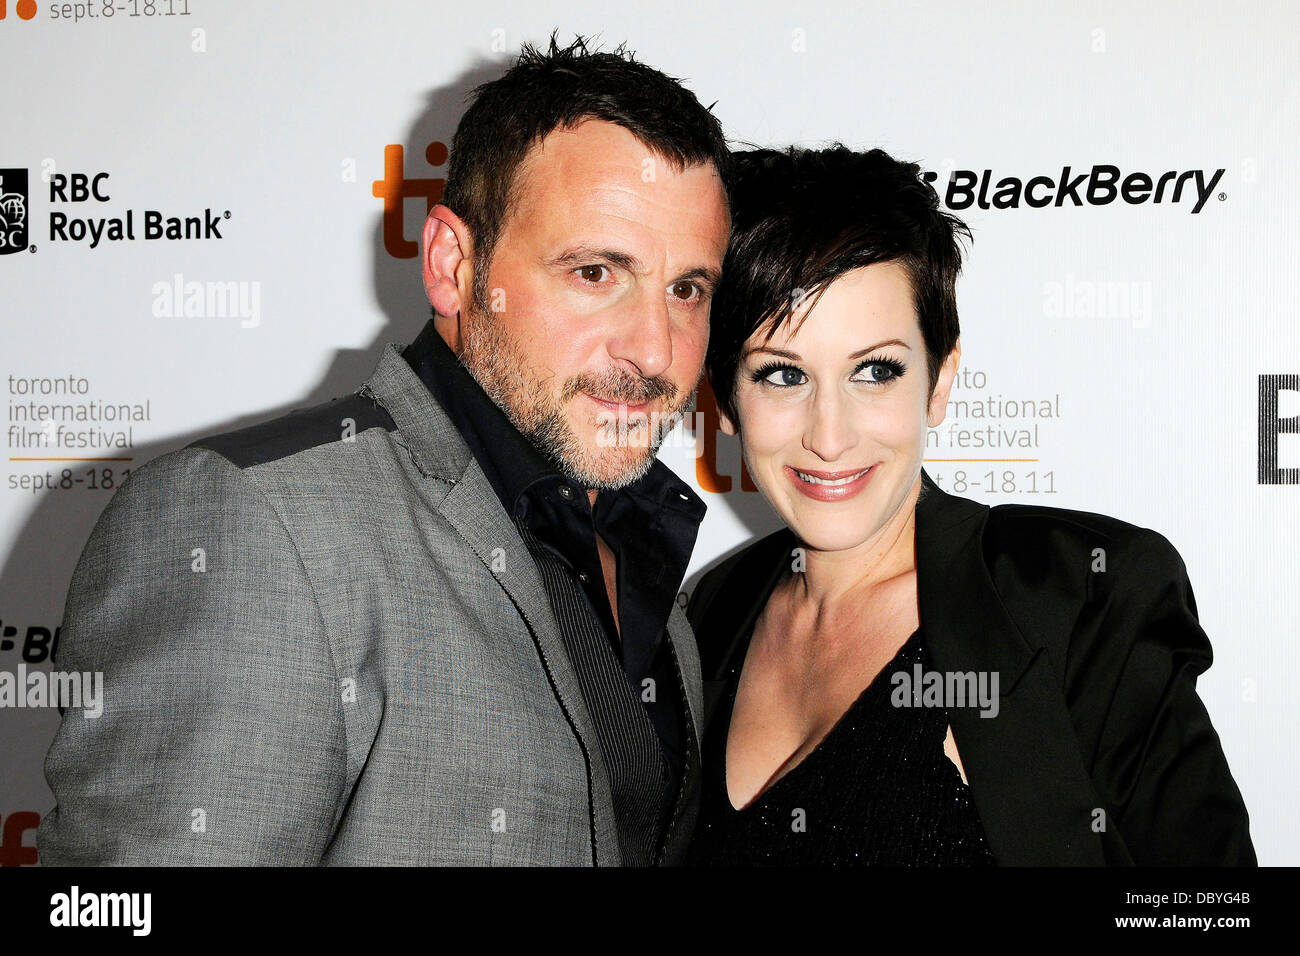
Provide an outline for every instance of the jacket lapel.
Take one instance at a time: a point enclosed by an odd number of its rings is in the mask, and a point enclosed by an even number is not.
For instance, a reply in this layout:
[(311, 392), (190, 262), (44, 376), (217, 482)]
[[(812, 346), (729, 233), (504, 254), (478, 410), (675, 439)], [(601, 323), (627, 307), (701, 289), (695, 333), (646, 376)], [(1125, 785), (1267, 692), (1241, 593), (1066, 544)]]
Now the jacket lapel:
[(620, 856), (611, 787), (595, 727), (582, 695), (581, 686), (565, 646), (537, 568), (513, 524), (508, 520), (490, 483), (474, 459), (444, 500), (441, 511), (504, 589), (527, 624), (554, 691), (582, 745), (590, 774), (597, 866), (618, 865)]
[(393, 419), (418, 468), (426, 477), (452, 483), (438, 508), (510, 598), (530, 629), (535, 648), (546, 668), (554, 693), (583, 747), (590, 779), (597, 865), (618, 865), (620, 857), (611, 789), (595, 726), (585, 703), (578, 678), (567, 653), (541, 578), (521, 537), (505, 513), (491, 485), (450, 420), (395, 346), (386, 347), (376, 372), (362, 389), (382, 404)]
[(990, 577), (982, 550), (982, 534), (990, 508), (940, 491), (923, 470), (924, 492), (916, 513), (916, 553), (920, 615), (934, 668), (942, 672), (986, 672), (999, 674), (1000, 701), (997, 716), (983, 718), (976, 707), (953, 708), (949, 714), (954, 736), (993, 856), (1001, 865), (1104, 865), (1100, 836), (1092, 831), (1093, 810), (1102, 806), (1085, 768), (1055, 672), (1044, 650), (1032, 648), (1007, 614)]
[(697, 743), (702, 732), (702, 713), (703, 707), (699, 656), (696, 641), (690, 625), (680, 607), (674, 602), (667, 624), (667, 631), (672, 647), (674, 662), (683, 685), (690, 722), (689, 729)]
[(681, 608), (674, 601), (667, 625), (674, 666), (688, 717), (683, 733), (685, 744), (682, 754), (682, 776), (672, 814), (662, 840), (659, 859), (661, 863), (675, 864), (684, 858), (698, 814), (698, 800), (701, 781), (700, 766), (700, 743), (703, 706), (699, 656), (695, 637)]
[(703, 725), (706, 731), (711, 724), (731, 668), (742, 663), (752, 630), (779, 580), (792, 560), (792, 549), (797, 546), (797, 539), (789, 527), (784, 527), (746, 548), (728, 577), (727, 582), (703, 610), (703, 616), (698, 625), (697, 634), (708, 635), (700, 650), (703, 685)]

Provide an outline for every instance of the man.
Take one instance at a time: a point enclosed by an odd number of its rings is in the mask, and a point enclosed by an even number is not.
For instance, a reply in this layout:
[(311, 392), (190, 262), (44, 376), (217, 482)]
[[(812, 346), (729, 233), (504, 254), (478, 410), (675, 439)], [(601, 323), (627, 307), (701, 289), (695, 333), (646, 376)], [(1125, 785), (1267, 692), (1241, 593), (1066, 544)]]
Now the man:
[(561, 50), (553, 38), (545, 53), (526, 46), (512, 70), (478, 89), (454, 136), (446, 192), (423, 228), (423, 273), (435, 317), (404, 352), (390, 346), (371, 379), (353, 396), (191, 445), (136, 470), (107, 507), (73, 576), (58, 665), (105, 673), (104, 714), (96, 720), (69, 709), (48, 756), (45, 772), (58, 802), (36, 835), (43, 863), (331, 863), (645, 865), (680, 860), (697, 804), (700, 679), (692, 634), (675, 599), (705, 507), (655, 456), (664, 435), (692, 400), (707, 343), (709, 298), (719, 275), (730, 222), (723, 187), (728, 151), (717, 120), (676, 82), (622, 53), (590, 53), (581, 39)]

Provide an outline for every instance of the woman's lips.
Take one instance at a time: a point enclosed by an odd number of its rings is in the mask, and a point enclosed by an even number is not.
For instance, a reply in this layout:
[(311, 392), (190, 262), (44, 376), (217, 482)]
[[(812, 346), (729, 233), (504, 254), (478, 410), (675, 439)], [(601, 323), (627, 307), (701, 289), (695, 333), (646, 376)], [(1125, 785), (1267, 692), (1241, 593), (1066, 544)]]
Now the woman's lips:
[[(810, 498), (821, 501), (840, 501), (857, 495), (868, 483), (875, 470), (875, 465), (863, 469), (831, 471), (805, 470), (797, 470), (789, 466), (784, 466), (783, 470), (789, 479), (801, 493)], [(810, 480), (800, 477), (801, 472)]]

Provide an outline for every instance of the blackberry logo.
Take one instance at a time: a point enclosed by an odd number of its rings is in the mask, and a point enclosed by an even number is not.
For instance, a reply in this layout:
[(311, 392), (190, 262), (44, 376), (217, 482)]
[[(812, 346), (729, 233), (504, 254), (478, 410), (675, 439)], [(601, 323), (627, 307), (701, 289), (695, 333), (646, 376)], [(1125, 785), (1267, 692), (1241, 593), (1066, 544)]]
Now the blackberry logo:
[(28, 169), (5, 169), (0, 169), (0, 255), (12, 254), (26, 249), (28, 244), (27, 216), (28, 212)]
[[(1012, 176), (994, 180), (993, 170), (953, 170), (942, 196), (945, 206), (954, 212), (975, 207), (982, 209), (1016, 209), (1023, 204), (1031, 208), (1062, 207), (1068, 203), (1074, 206), (1106, 206), (1119, 199), (1131, 205), (1193, 202), (1191, 214), (1200, 214), (1226, 170), (1220, 168), (1210, 173), (1201, 169), (1182, 171), (1170, 170), (1157, 175), (1138, 171), (1123, 175), (1118, 167), (1111, 165), (1096, 165), (1079, 173), (1069, 166), (1062, 167), (1059, 177), (1040, 175), (1025, 180)], [(935, 184), (939, 173), (928, 171), (922, 176), (927, 183)]]

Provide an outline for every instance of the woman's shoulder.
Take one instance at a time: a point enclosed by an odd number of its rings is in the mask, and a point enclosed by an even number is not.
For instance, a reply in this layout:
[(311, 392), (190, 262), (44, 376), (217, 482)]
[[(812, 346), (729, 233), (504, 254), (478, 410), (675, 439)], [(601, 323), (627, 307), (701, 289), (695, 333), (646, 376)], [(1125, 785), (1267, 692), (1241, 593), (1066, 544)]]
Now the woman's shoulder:
[[(923, 495), (917, 506), (918, 548), (942, 551), (960, 541), (965, 548), (979, 542), (986, 560), (1022, 564), (1038, 572), (1030, 575), (1039, 582), (1056, 570), (1075, 576), (1083, 563), (1090, 567), (1114, 559), (1126, 561), (1133, 556), (1148, 562), (1151, 571), (1182, 572), (1183, 566), (1177, 552), (1167, 538), (1158, 531), (1102, 513), (1031, 503), (1016, 502), (992, 505), (943, 490), (923, 473)], [(968, 532), (974, 526), (980, 532), (973, 540)]]
[(1171, 542), (1159, 531), (1103, 514), (1036, 505), (1007, 504), (991, 508), (980, 543), (984, 565), (1006, 611), (1033, 643), (1051, 647), (1060, 663), (1102, 658), (1116, 663), (1132, 657), (1134, 643), (1158, 637), (1194, 665), (1195, 672), (1203, 671), (1212, 660), (1208, 640), (1198, 625), (1195, 600), (1184, 560)]
[(1058, 567), (1075, 575), (1085, 568), (1090, 575), (1104, 570), (1141, 571), (1144, 580), (1185, 574), (1185, 566), (1177, 550), (1164, 534), (1156, 530), (1101, 513), (1039, 505), (1008, 503), (990, 508), (982, 539), (986, 558), (1012, 561), (1034, 566), (1042, 573)]
[[(1065, 663), (1091, 651), (1122, 658), (1155, 617), (1178, 618), (1178, 631), (1194, 643), (1198, 658), (1203, 650), (1203, 636), (1194, 628), (1195, 604), (1183, 559), (1170, 541), (1159, 531), (1103, 513), (1027, 503), (988, 505), (946, 494), (928, 502), (928, 529), (923, 541), (918, 533), (918, 571), (923, 581), (957, 564), (982, 567), (982, 574), (964, 577), (965, 591), (954, 592), (951, 580), (929, 589), (933, 600), (958, 602), (983, 599), (978, 582), (986, 579), (1004, 610), (1032, 646), (1052, 648), (1054, 658)], [(918, 508), (918, 532), (923, 522)]]

